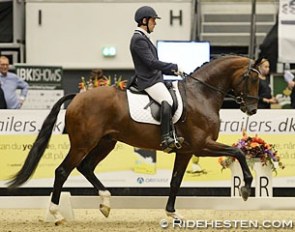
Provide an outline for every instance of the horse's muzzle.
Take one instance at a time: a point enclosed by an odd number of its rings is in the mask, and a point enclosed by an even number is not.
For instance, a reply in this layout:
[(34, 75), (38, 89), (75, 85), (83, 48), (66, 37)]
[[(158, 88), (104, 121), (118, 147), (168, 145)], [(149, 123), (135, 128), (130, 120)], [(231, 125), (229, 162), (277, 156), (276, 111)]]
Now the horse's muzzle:
[(251, 116), (252, 115), (253, 115), (257, 113), (257, 109), (254, 109), (250, 111), (247, 111), (247, 115)]
[(250, 116), (256, 114), (257, 112), (257, 107), (253, 106), (255, 105), (249, 105), (247, 106), (243, 104), (240, 106), (240, 110)]

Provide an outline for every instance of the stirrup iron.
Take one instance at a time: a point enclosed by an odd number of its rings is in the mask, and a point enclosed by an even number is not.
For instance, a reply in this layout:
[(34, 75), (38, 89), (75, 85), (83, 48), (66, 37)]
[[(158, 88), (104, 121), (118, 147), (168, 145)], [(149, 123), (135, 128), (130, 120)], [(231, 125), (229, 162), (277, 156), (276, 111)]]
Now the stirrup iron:
[(182, 144), (181, 143), (178, 139), (174, 141), (176, 142), (174, 143), (176, 148), (179, 149), (183, 148), (182, 147)]
[(176, 131), (175, 130), (173, 122), (172, 125), (172, 133), (174, 141), (174, 144), (176, 149), (180, 149), (182, 148), (182, 144), (184, 140), (183, 138), (179, 139), (176, 135)]

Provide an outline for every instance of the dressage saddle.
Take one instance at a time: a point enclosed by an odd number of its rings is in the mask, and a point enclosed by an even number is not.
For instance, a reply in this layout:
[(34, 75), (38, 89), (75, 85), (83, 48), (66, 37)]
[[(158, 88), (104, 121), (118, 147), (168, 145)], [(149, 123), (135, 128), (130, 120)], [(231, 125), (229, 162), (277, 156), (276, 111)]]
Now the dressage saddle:
[[(143, 94), (148, 96), (150, 100), (148, 104), (143, 108), (146, 109), (149, 107), (151, 108), (151, 113), (154, 119), (158, 121), (160, 121), (160, 111), (161, 105), (151, 98), (144, 90), (142, 91), (138, 90), (135, 80), (136, 79), (135, 76), (132, 76), (129, 80), (126, 88), (130, 90), (132, 93), (139, 94)], [(172, 117), (176, 111), (178, 107), (178, 102), (175, 91), (173, 88), (172, 82), (170, 81), (165, 81), (164, 83), (170, 93), (173, 100), (172, 111)]]

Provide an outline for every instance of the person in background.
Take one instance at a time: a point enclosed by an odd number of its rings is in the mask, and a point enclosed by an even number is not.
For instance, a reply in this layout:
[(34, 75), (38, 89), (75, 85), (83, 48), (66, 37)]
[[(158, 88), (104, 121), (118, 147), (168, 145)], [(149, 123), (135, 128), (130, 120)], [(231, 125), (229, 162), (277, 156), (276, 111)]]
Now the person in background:
[(271, 93), (271, 89), (269, 85), (269, 76), (270, 64), (268, 60), (264, 58), (261, 58), (257, 60), (258, 68), (260, 72), (259, 79), (260, 77), (259, 84), (259, 94), (258, 109), (269, 109), (271, 108), (271, 104), (273, 104), (277, 103), (277, 102), (276, 98), (273, 97)]
[(90, 77), (90, 78), (92, 81), (99, 80), (105, 78), (104, 74), (102, 69), (98, 68), (96, 69), (91, 70)]
[(108, 84), (106, 83), (108, 79), (104, 75), (103, 70), (99, 68), (91, 70), (89, 78), (89, 80), (87, 80), (83, 77), (81, 77), (81, 81), (79, 84), (80, 93), (87, 91), (87, 90), (101, 86), (104, 86)]
[(1, 86), (1, 82), (0, 84), (0, 109), (7, 109), (7, 106), (4, 94), (4, 92)]
[[(156, 25), (156, 20), (160, 18), (154, 9), (148, 6), (141, 6), (135, 13), (134, 19), (137, 24), (137, 28), (135, 30), (130, 42), (130, 48), (135, 70), (135, 82), (139, 90), (144, 91), (152, 98), (161, 105), (161, 141), (160, 146), (167, 152), (175, 148), (175, 141), (171, 134), (172, 120), (171, 114), (173, 101), (171, 96), (167, 88), (164, 83), (163, 74), (172, 75), (179, 75), (182, 73), (177, 64), (163, 62), (159, 60), (156, 46), (155, 46), (151, 40), (150, 35), (153, 32)], [(179, 137), (179, 141), (184, 139)]]
[(295, 81), (294, 74), (292, 74), (290, 70), (285, 70), (284, 74), (284, 78), (287, 83), (288, 83), (288, 88), (292, 90), (290, 97), (291, 99), (291, 108), (295, 109)]
[[(25, 100), (28, 92), (29, 86), (29, 84), (13, 73), (8, 71), (9, 69), (9, 60), (8, 58), (4, 56), (0, 56), (0, 79), (1, 87), (4, 93), (5, 101), (6, 101), (7, 109), (19, 109), (22, 107), (23, 103)], [(16, 91), (17, 89), (21, 89), (20, 95), (19, 97)]]

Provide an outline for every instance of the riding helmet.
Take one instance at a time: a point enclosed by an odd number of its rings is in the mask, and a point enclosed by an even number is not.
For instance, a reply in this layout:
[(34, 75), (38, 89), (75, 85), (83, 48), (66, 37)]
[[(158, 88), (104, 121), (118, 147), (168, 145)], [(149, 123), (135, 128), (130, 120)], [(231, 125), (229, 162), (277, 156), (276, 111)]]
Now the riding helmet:
[(145, 18), (155, 18), (160, 19), (160, 18), (157, 14), (155, 10), (151, 7), (147, 6), (143, 6), (141, 7), (137, 10), (135, 14), (135, 18), (134, 18), (137, 23), (141, 23), (142, 19)]

